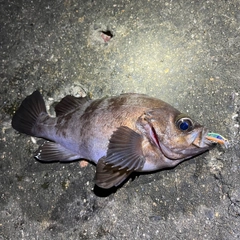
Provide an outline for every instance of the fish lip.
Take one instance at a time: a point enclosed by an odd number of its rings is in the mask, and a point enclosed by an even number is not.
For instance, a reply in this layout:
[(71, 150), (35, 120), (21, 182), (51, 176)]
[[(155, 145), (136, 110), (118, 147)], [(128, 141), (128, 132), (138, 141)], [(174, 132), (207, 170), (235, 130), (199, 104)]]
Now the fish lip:
[(201, 127), (199, 130), (198, 134), (196, 134), (196, 136), (192, 143), (193, 145), (198, 147), (201, 148), (206, 148), (206, 147), (210, 148), (215, 145), (214, 142), (211, 141), (206, 138), (207, 134), (208, 136), (209, 130), (205, 127)]

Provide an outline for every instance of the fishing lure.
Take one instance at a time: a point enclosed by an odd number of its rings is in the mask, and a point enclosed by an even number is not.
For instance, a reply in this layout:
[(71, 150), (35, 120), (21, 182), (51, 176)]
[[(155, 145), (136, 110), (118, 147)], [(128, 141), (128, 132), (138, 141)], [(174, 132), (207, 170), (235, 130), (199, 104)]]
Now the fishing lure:
[(225, 144), (223, 145), (227, 148), (229, 144), (229, 143), (228, 139), (225, 138), (221, 135), (217, 133), (215, 133), (211, 132), (207, 134), (206, 138), (209, 140), (220, 144)]

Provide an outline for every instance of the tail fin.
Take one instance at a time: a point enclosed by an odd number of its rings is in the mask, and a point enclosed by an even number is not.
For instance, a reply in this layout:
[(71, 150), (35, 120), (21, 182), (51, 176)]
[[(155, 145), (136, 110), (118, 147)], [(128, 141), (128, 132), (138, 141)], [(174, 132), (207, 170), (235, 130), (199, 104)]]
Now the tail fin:
[(38, 118), (41, 114), (45, 113), (47, 114), (45, 103), (39, 91), (34, 91), (31, 95), (26, 97), (23, 101), (19, 108), (16, 112), (12, 119), (12, 127), (19, 132), (34, 136), (35, 136), (34, 130), (34, 126), (36, 123)]

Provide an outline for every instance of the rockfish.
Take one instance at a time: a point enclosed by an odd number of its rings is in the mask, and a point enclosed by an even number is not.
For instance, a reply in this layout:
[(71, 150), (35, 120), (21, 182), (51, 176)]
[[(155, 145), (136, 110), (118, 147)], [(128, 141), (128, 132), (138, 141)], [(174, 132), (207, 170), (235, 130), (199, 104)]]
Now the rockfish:
[(95, 182), (99, 187), (107, 189), (120, 184), (133, 172), (149, 172), (172, 167), (187, 159), (200, 154), (210, 149), (214, 143), (207, 139), (208, 130), (192, 119), (165, 102), (158, 99), (142, 94), (131, 93), (112, 97), (107, 97), (95, 100), (91, 100), (86, 97), (74, 97), (69, 95), (63, 98), (55, 107), (56, 117), (52, 117), (48, 115), (43, 98), (39, 91), (35, 91), (30, 96), (26, 97), (12, 119), (12, 127), (18, 131), (30, 135), (48, 140), (41, 145), (36, 153), (35, 158), (44, 162), (52, 162), (57, 161), (62, 162), (71, 161), (79, 159), (86, 159), (95, 163), (96, 167)]

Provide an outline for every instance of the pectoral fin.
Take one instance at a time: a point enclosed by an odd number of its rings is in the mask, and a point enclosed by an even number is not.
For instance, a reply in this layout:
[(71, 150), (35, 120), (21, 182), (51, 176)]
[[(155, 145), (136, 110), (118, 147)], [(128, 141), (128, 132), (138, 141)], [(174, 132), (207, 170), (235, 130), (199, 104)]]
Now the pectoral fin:
[(125, 126), (121, 126), (113, 133), (111, 137), (109, 142), (107, 154), (105, 162), (108, 164), (110, 164), (114, 167), (119, 167), (119, 169), (124, 169), (124, 168), (128, 169), (128, 171), (132, 170), (136, 171), (141, 169), (145, 163), (145, 159), (143, 155), (142, 148), (142, 141), (143, 139), (141, 135), (129, 128)]
[(136, 132), (126, 126), (122, 126), (115, 131), (112, 135), (110, 139), (106, 158), (102, 158), (98, 161), (97, 166), (95, 179), (96, 183), (99, 187), (106, 188), (110, 188), (114, 186), (118, 186), (120, 184), (134, 171), (139, 171), (144, 166), (145, 160), (142, 150), (142, 136)]
[(117, 167), (113, 167), (112, 165), (108, 164), (106, 164), (105, 159), (106, 158), (101, 158), (98, 162), (96, 168), (95, 180), (95, 184), (100, 187), (106, 189), (108, 189), (112, 187), (120, 185), (133, 171), (129, 171), (125, 168), (126, 169), (120, 169)]
[(72, 161), (80, 158), (79, 157), (77, 154), (76, 154), (70, 151), (59, 144), (58, 143), (46, 141), (40, 146), (36, 153), (35, 158), (36, 158), (40, 161), (47, 162), (54, 162), (58, 161), (61, 162), (68, 161)]

